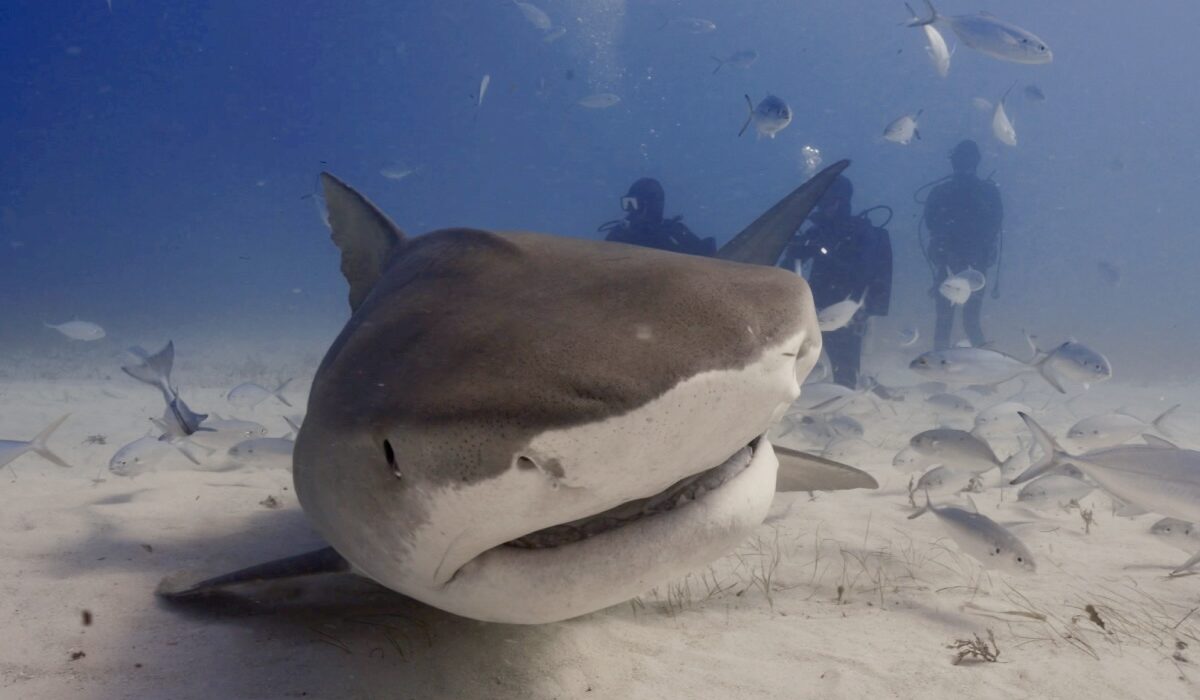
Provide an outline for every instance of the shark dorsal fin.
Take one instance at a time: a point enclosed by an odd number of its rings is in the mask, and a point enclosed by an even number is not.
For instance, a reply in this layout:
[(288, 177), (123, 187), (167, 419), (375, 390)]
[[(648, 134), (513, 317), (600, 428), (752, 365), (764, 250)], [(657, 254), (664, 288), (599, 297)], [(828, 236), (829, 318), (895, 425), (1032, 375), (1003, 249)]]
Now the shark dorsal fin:
[(349, 300), (352, 311), (357, 309), (381, 275), (393, 250), (405, 241), (404, 233), (384, 214), (362, 195), (329, 173), (321, 173), (321, 179), (328, 209), (332, 238), (342, 255), (341, 269), (350, 286)]
[(842, 160), (826, 168), (781, 200), (723, 246), (717, 253), (718, 258), (739, 262), (768, 265), (775, 265), (787, 246), (831, 183), (851, 163), (847, 160)]

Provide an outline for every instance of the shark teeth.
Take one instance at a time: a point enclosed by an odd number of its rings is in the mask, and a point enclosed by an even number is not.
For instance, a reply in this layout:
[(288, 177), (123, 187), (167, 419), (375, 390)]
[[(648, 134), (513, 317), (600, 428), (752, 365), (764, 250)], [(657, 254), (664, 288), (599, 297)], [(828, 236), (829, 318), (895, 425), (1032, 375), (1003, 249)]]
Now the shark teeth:
[(663, 491), (650, 497), (627, 502), (601, 513), (567, 523), (549, 527), (507, 542), (505, 546), (529, 549), (544, 549), (573, 543), (629, 524), (643, 518), (670, 511), (700, 499), (706, 494), (719, 488), (727, 481), (745, 469), (752, 461), (757, 440), (740, 450), (720, 465), (677, 482)]

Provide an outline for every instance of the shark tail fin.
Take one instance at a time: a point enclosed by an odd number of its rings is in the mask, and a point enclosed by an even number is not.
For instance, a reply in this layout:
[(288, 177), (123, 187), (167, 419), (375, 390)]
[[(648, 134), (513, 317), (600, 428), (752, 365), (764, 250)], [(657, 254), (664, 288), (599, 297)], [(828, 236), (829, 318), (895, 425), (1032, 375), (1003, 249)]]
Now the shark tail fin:
[(29, 450), (60, 467), (71, 468), (72, 466), (48, 448), (46, 442), (52, 433), (57, 430), (70, 414), (65, 414), (50, 424), (29, 442)]
[(1060, 463), (1062, 459), (1070, 457), (1053, 438), (1030, 416), (1023, 412), (1017, 412), (1032, 433), (1036, 444), (1042, 452), (1042, 456), (1021, 474), (1011, 480), (1010, 484), (1014, 485), (1027, 482), (1049, 471)]

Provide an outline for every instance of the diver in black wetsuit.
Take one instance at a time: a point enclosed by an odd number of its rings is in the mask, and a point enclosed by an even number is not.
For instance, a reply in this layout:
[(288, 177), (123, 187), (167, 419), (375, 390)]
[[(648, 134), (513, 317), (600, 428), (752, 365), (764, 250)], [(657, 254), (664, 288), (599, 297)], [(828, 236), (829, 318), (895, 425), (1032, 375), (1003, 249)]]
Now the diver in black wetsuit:
[[(954, 173), (931, 190), (924, 207), (924, 222), (929, 231), (929, 242), (926, 254), (934, 276), (933, 294), (936, 307), (934, 349), (949, 348), (954, 318), (954, 306), (937, 290), (949, 273), (959, 273), (969, 266), (987, 275), (989, 268), (998, 263), (998, 251), (1003, 219), (1003, 209), (998, 186), (990, 180), (982, 180), (975, 174), (981, 158), (978, 146), (973, 140), (964, 140), (955, 147), (950, 157)], [(982, 293), (973, 293), (963, 306), (963, 326), (972, 345), (977, 347), (986, 344), (981, 324)], [(998, 289), (993, 283), (993, 297)]]
[(642, 178), (633, 183), (628, 192), (621, 200), (622, 209), (627, 213), (625, 219), (608, 222), (598, 229), (605, 234), (605, 241), (626, 243), (675, 252), (706, 256), (715, 255), (717, 248), (714, 238), (699, 238), (683, 223), (680, 216), (664, 220), (665, 193), (661, 184), (653, 178)]
[(852, 182), (840, 175), (830, 186), (809, 217), (813, 225), (794, 239), (784, 254), (782, 266), (799, 272), (799, 264), (811, 260), (812, 266), (808, 277), (817, 310), (848, 299), (858, 300), (865, 294), (864, 304), (844, 328), (823, 333), (824, 347), (832, 366), (834, 381), (850, 388), (857, 388), (863, 341), (870, 316), (886, 316), (889, 310), (892, 279), (892, 250), (888, 231), (882, 226), (875, 226), (865, 213), (851, 215)]

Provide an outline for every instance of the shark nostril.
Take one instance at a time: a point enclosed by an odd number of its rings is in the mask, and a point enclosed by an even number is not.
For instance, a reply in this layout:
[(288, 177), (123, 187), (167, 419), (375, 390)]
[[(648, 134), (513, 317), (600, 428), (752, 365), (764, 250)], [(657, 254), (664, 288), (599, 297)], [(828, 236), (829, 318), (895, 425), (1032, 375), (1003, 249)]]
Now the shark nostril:
[(383, 440), (383, 447), (386, 460), (388, 465), (392, 472), (397, 478), (403, 477), (395, 459), (395, 453), (388, 439)]

